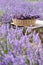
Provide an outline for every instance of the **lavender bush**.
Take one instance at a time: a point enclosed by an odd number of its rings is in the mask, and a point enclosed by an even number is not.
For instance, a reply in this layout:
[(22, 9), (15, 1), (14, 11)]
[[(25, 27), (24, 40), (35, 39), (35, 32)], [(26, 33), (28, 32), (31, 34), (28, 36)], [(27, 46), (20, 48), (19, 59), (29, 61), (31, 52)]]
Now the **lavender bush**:
[(2, 23), (8, 23), (12, 22), (12, 20), (11, 16), (7, 14), (3, 14), (2, 19)]
[[(4, 23), (0, 26), (0, 65), (43, 65), (43, 48), (42, 47), (41, 39), (40, 40), (39, 33), (37, 33), (34, 31), (33, 33), (32, 30), (29, 30), (29, 28), (27, 28), (27, 30), (29, 34), (27, 35), (27, 32), (25, 32), (25, 35), (23, 34), (23, 27), (22, 28), (16, 27), (16, 29), (14, 29), (12, 26), (10, 27), (10, 24), (8, 24), (8, 23), (6, 24), (6, 23)], [(31, 29), (31, 28), (30, 28)], [(31, 32), (31, 33), (30, 33)]]

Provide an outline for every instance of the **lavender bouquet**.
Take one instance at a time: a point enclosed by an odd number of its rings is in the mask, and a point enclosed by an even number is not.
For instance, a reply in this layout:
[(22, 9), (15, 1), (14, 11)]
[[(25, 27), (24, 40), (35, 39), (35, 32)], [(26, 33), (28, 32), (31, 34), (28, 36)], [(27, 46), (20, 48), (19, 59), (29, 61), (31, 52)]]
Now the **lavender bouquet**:
[[(20, 19), (24, 19), (22, 20), (27, 19), (33, 19), (36, 18), (34, 19), (38, 18), (38, 15), (33, 15), (32, 13), (34, 9), (33, 3), (25, 1), (23, 1), (17, 0), (19, 1), (16, 0), (12, 1), (12, 0), (8, 2), (8, 1), (5, 0), (5, 2), (0, 1), (3, 3), (2, 9), (3, 7), (5, 11), (5, 12), (11, 16), (13, 18)], [(4, 8), (4, 3), (6, 6)], [(33, 22), (33, 21), (32, 20), (32, 22)], [(28, 24), (28, 23), (27, 22), (27, 24)]]
[(25, 26), (34, 25), (36, 20), (35, 19), (39, 18), (39, 15), (37, 14), (33, 14), (33, 10), (35, 13), (35, 8), (33, 4), (34, 3), (28, 2), (22, 1), (24, 2), (16, 2), (15, 7), (13, 4), (13, 8), (11, 5), (12, 8), (10, 8), (14, 10), (11, 10), (10, 15), (13, 16), (13, 20), (12, 18), (14, 24), (20, 26)]

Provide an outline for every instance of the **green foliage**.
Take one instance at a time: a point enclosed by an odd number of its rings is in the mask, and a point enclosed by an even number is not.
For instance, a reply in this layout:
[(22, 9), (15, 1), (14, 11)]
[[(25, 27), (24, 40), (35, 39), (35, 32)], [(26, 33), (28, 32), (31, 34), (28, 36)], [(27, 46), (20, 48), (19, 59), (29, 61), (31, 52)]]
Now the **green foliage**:
[(30, 65), (30, 62), (28, 58), (27, 57), (26, 55), (26, 63), (29, 65)]
[(5, 12), (4, 11), (0, 10), (0, 18)]
[(7, 39), (5, 38), (1, 38), (0, 40), (1, 40), (5, 43), (7, 43)]
[(8, 49), (7, 47), (4, 51), (5, 54), (8, 54)]

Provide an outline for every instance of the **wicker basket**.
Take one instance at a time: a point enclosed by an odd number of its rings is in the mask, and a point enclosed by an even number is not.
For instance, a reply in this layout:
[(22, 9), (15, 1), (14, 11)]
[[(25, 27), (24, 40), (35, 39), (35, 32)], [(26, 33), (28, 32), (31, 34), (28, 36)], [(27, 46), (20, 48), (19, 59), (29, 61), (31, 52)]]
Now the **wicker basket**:
[(26, 19), (22, 20), (18, 19), (12, 19), (13, 22), (11, 24), (18, 26), (30, 26), (35, 24), (36, 20), (37, 19)]

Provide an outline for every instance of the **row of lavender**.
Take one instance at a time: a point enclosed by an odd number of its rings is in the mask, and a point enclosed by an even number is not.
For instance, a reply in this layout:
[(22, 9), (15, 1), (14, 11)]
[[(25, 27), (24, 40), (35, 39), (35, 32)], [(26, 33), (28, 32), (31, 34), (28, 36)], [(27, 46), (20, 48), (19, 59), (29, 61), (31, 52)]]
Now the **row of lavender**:
[[(27, 28), (26, 31), (27, 32), (24, 32), (26, 34), (23, 34), (23, 31), (25, 31), (24, 28), (25, 27), (18, 28), (20, 27), (15, 26), (17, 27), (15, 28), (11, 25), (9, 23), (5, 24), (7, 23), (4, 23), (0, 25), (0, 65), (43, 65), (43, 49), (41, 40), (39, 36), (39, 33), (35, 33), (37, 32), (35, 31), (32, 32), (31, 28)], [(28, 31), (28, 36), (27, 34)]]

